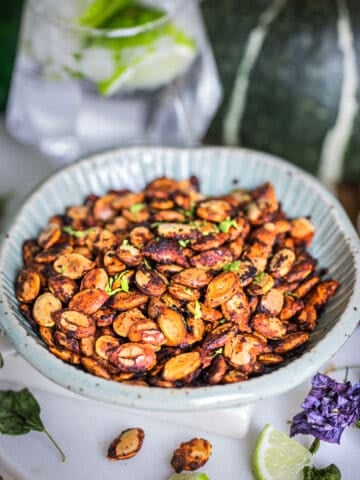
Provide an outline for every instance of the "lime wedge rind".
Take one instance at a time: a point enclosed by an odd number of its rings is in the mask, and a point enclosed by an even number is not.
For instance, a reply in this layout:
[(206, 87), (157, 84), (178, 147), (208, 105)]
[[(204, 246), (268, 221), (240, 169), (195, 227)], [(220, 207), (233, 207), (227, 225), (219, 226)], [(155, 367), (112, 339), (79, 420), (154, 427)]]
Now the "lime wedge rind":
[(110, 79), (104, 81), (97, 84), (100, 93), (105, 96), (110, 96), (122, 90), (151, 89), (157, 88), (169, 83), (186, 71), (195, 58), (196, 52), (193, 50), (181, 45), (175, 45), (165, 50), (156, 50), (140, 57), (134, 59), (126, 65), (120, 65)]
[(82, 14), (78, 20), (78, 25), (93, 28), (98, 28), (120, 10), (132, 4), (134, 0), (96, 0), (92, 2)]
[(169, 480), (210, 480), (208, 476), (204, 473), (175, 473), (171, 475), (168, 479)]
[(265, 426), (260, 435), (255, 448), (252, 459), (252, 469), (256, 480), (295, 480), (301, 477), (301, 473), (304, 467), (312, 465), (312, 454), (304, 446), (292, 439), (282, 432), (275, 429), (269, 424)]

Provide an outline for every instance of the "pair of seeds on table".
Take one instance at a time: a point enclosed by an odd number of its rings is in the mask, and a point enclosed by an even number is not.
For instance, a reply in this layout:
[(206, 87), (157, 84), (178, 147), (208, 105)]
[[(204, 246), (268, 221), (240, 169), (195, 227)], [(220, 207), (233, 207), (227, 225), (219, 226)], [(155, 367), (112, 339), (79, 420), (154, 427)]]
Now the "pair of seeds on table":
[[(170, 464), (178, 474), (183, 471), (193, 471), (203, 466), (208, 460), (212, 452), (212, 446), (207, 440), (200, 438), (194, 438), (189, 441), (180, 444), (173, 453)], [(140, 428), (130, 428), (122, 432), (118, 437), (113, 440), (108, 449), (107, 458), (112, 461), (119, 460), (125, 460), (134, 457), (140, 450), (144, 441), (144, 431)]]

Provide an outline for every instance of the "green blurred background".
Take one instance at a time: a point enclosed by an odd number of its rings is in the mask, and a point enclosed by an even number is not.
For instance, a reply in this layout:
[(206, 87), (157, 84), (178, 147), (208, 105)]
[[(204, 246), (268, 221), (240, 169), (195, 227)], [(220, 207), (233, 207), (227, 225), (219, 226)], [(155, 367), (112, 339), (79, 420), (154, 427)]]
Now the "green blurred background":
[(23, 0), (11, 0), (10, 2), (6, 1), (1, 2), (0, 17), (0, 108), (1, 110), (5, 109), (7, 95), (15, 53)]

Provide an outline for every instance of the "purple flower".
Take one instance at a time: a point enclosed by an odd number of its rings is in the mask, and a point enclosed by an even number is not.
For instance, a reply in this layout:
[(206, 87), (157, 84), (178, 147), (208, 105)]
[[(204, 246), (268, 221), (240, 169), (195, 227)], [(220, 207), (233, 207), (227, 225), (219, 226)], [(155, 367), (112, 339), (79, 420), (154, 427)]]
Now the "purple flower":
[(354, 385), (350, 382), (340, 383), (325, 375), (318, 373), (312, 378), (312, 388), (302, 404), (303, 411), (294, 416), (290, 431), (290, 437), (299, 433), (312, 435), (317, 438), (332, 443), (340, 443), (340, 439), (345, 427), (354, 425), (360, 417), (360, 382)]

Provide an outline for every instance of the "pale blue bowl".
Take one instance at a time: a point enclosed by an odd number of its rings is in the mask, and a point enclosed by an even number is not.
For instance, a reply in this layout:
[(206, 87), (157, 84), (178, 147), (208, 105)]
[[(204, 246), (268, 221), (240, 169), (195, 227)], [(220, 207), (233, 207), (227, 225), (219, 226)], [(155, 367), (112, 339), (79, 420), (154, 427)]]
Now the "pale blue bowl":
[[(132, 148), (113, 151), (82, 160), (56, 173), (38, 187), (21, 208), (3, 241), (0, 253), (0, 279), (1, 325), (12, 343), (25, 359), (48, 378), (70, 390), (91, 398), (124, 406), (151, 410), (172, 411), (190, 411), (247, 405), (263, 398), (283, 393), (302, 383), (322, 367), (346, 341), (356, 327), (360, 317), (360, 246), (358, 237), (345, 212), (334, 197), (316, 179), (283, 161), (266, 154), (243, 149), (213, 148), (202, 148), (190, 150), (163, 148)], [(147, 181), (163, 174), (177, 178), (185, 178), (194, 173), (200, 178), (202, 191), (207, 194), (224, 194), (234, 187), (233, 180), (238, 180), (238, 187), (253, 187), (265, 181), (273, 182), (286, 214), (290, 216), (310, 215), (317, 231), (310, 251), (319, 261), (319, 265), (328, 269), (329, 275), (340, 282), (341, 287), (328, 305), (302, 355), (275, 371), (243, 383), (197, 388), (165, 389), (125, 385), (96, 377), (63, 362), (52, 355), (34, 333), (20, 313), (14, 291), (14, 282), (22, 264), (21, 246), (25, 238), (36, 237), (51, 215), (62, 212), (68, 205), (82, 203), (88, 193), (103, 194), (109, 189), (129, 188), (134, 190), (141, 189)]]

